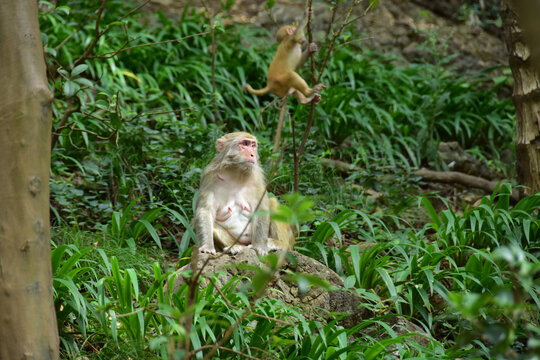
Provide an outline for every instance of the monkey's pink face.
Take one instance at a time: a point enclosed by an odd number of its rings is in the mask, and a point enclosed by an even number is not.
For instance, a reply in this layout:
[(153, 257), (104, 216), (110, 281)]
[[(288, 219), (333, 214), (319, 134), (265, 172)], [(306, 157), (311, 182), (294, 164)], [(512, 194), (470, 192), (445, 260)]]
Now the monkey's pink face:
[(243, 154), (246, 161), (247, 162), (251, 164), (255, 164), (257, 160), (257, 141), (253, 139), (244, 138), (246, 139), (241, 139), (238, 143), (238, 145)]
[(296, 30), (296, 27), (294, 26), (289, 26), (286, 28), (286, 32), (288, 36), (293, 35)]

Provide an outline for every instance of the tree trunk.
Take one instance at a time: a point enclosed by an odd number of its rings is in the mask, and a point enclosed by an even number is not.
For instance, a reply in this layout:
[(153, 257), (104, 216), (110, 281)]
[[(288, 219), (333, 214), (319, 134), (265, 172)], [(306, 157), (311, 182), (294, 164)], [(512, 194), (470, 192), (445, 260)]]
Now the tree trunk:
[[(538, 13), (530, 8), (532, 1), (508, 0), (503, 3), (503, 14), (505, 21), (506, 38), (509, 55), (509, 62), (514, 79), (514, 86), (513, 99), (516, 110), (516, 135), (515, 139), (517, 163), (517, 170), (519, 183), (526, 186), (524, 194), (533, 194), (540, 191), (540, 69), (537, 57), (531, 55), (538, 51), (534, 41), (526, 40), (535, 38), (538, 33), (530, 37), (524, 36), (523, 28), (532, 34), (537, 27)], [(527, 14), (534, 14), (534, 22), (528, 20)]]
[(18, 0), (14, 1), (0, 1), (0, 83), (2, 87), (2, 98), (0, 105), (0, 360), (34, 359), (59, 359), (58, 331), (53, 301), (50, 246), (49, 207), (49, 181), (51, 126), (51, 106), (52, 96), (47, 83), (42, 43), (39, 29), (37, 0)]

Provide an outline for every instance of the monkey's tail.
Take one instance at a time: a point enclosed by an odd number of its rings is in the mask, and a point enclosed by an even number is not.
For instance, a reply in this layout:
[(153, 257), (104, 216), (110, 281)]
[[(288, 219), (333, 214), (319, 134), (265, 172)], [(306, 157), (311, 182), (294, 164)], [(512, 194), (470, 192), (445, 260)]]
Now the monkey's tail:
[(264, 87), (266, 88), (258, 89), (253, 89), (250, 85), (246, 83), (243, 87), (249, 91), (252, 94), (259, 96), (261, 96), (269, 92), (270, 91), (269, 86)]

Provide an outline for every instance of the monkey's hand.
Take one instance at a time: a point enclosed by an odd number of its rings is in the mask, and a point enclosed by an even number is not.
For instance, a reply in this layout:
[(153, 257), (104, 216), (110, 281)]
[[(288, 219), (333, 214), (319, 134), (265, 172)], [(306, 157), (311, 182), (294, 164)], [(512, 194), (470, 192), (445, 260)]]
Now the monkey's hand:
[(259, 256), (263, 256), (268, 254), (269, 250), (266, 244), (262, 245), (258, 245), (256, 246), (252, 244), (252, 248), (255, 249), (255, 250)]
[(247, 248), (243, 245), (235, 244), (237, 245), (232, 245), (230, 246), (225, 248), (224, 251), (234, 255), (246, 249)]
[(309, 53), (313, 53), (318, 52), (319, 49), (317, 44), (313, 42), (309, 44), (307, 49)]
[(214, 255), (216, 254), (216, 250), (215, 250), (214, 246), (207, 244), (200, 247), (199, 250), (202, 253), (206, 253)]

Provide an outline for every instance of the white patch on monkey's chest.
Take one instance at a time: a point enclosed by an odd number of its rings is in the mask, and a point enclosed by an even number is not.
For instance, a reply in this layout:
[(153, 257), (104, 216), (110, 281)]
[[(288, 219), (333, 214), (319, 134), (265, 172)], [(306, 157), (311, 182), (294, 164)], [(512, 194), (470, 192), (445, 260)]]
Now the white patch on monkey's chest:
[(246, 196), (249, 192), (249, 188), (245, 187), (229, 186), (225, 181), (218, 188), (215, 194), (217, 206), (215, 218), (216, 223), (230, 233), (234, 239), (240, 237), (239, 242), (244, 245), (251, 244), (251, 226), (249, 219), (253, 211), (253, 205), (244, 200), (250, 196)]
[(291, 50), (288, 58), (289, 66), (290, 68), (294, 70), (300, 61), (302, 54), (301, 46), (297, 43)]

